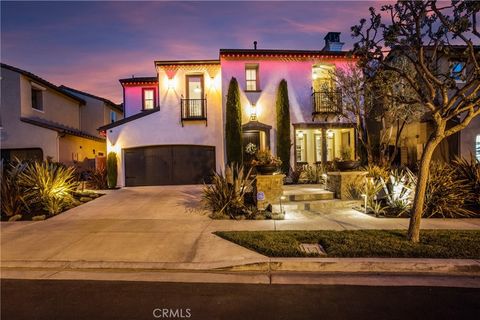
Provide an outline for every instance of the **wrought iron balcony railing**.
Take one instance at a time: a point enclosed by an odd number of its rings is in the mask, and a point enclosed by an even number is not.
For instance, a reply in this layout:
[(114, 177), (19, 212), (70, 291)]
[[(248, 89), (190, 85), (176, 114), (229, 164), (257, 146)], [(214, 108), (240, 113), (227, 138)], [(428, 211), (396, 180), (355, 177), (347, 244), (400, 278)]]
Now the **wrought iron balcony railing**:
[(313, 115), (326, 114), (341, 114), (343, 110), (342, 105), (342, 98), (341, 91), (337, 90), (328, 90), (326, 91), (317, 91), (312, 93)]
[(206, 98), (202, 99), (185, 99), (181, 98), (181, 117), (182, 127), (184, 121), (207, 121), (207, 102)]

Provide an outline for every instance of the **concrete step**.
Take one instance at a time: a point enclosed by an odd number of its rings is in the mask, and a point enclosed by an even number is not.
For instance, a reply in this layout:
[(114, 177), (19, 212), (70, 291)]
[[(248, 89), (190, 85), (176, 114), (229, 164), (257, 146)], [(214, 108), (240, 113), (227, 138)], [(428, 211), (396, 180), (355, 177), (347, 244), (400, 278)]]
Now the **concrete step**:
[(306, 201), (325, 200), (329, 200), (334, 199), (334, 193), (330, 191), (325, 190), (323, 185), (307, 184), (303, 185), (302, 184), (298, 185), (288, 185), (284, 186), (284, 190), (283, 194), (287, 201)]
[[(294, 210), (298, 210), (313, 211), (332, 208), (332, 209), (347, 208), (352, 208), (361, 205), (361, 201), (351, 200), (330, 199), (328, 200), (319, 200), (297, 201), (287, 201), (281, 204), (284, 211)], [(276, 203), (273, 207), (274, 210), (280, 211), (280, 205)]]
[(305, 201), (326, 200), (330, 200), (334, 199), (334, 193), (332, 192), (323, 190), (323, 191), (316, 193), (305, 193), (295, 194), (285, 195), (287, 201)]

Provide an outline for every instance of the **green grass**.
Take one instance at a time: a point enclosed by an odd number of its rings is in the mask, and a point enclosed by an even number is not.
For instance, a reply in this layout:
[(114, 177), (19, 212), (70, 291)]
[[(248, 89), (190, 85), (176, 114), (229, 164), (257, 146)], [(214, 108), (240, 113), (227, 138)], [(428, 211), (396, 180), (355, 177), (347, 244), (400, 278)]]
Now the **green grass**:
[(249, 231), (227, 232), (215, 232), (216, 235), (250, 249), (271, 257), (304, 257), (309, 256), (299, 248), (299, 243), (319, 243), (327, 253), (327, 257), (372, 257), (395, 258), (461, 258), (476, 259), (480, 258), (480, 231), (474, 230), (421, 230), (421, 243), (415, 244), (406, 241), (406, 231), (402, 230), (347, 230), (345, 231)]

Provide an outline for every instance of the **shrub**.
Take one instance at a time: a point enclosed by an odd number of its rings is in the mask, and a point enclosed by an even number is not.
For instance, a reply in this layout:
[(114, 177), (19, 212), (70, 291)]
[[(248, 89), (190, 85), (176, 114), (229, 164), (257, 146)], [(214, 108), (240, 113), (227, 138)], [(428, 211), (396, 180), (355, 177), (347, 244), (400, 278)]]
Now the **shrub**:
[(362, 195), (364, 194), (365, 188), (365, 183), (357, 180), (349, 183), (346, 186), (346, 198), (350, 200), (357, 200), (362, 199)]
[(292, 183), (294, 184), (298, 184), (301, 176), (303, 172), (303, 166), (299, 165), (298, 164), (295, 168), (291, 168), (290, 171), (290, 178)]
[(101, 190), (106, 189), (108, 188), (107, 179), (107, 171), (104, 166), (103, 168), (99, 168), (91, 170), (88, 173), (87, 181), (88, 181), (93, 189)]
[(4, 168), (3, 160), (0, 164), (1, 194), (1, 209), (2, 213), (9, 217), (11, 217), (20, 214), (24, 210), (28, 210), (28, 205), (25, 199), (23, 187), (18, 182), (19, 175), (24, 171), (27, 166), (27, 164), (16, 159), (10, 166), (9, 168)]
[(247, 215), (249, 211), (244, 201), (244, 198), (247, 192), (251, 191), (254, 180), (250, 180), (251, 172), (251, 168), (246, 174), (241, 166), (232, 164), (231, 166), (226, 166), (225, 174), (215, 172), (212, 180), (212, 184), (204, 186), (202, 200), (205, 207), (210, 210), (216, 215), (227, 214), (231, 219), (236, 219), (241, 216)]
[(465, 208), (465, 204), (472, 200), (472, 195), (471, 191), (472, 187), (468, 180), (459, 176), (456, 170), (450, 165), (439, 162), (432, 162), (426, 191), (423, 216), (430, 217), (435, 216), (456, 218), (454, 217), (467, 217), (475, 214), (471, 211)]
[(255, 154), (255, 158), (252, 162), (252, 165), (257, 166), (274, 166), (279, 167), (282, 163), (281, 159), (278, 159), (280, 158), (274, 156), (269, 149), (264, 149), (266, 150), (258, 150)]
[(115, 152), (109, 152), (107, 158), (107, 183), (109, 188), (115, 188), (117, 183), (117, 156)]
[(469, 182), (470, 186), (471, 186), (472, 200), (476, 205), (480, 206), (480, 161), (478, 160), (471, 154), (470, 159), (462, 158), (457, 157), (454, 161), (455, 168), (460, 178)]
[(240, 94), (237, 79), (232, 77), (229, 84), (226, 105), (226, 119), (225, 126), (227, 163), (236, 163), (241, 164), (243, 159), (243, 149), (241, 121), (241, 109)]
[(290, 166), (290, 152), (291, 148), (290, 125), (290, 104), (289, 106), (288, 88), (286, 80), (282, 79), (279, 85), (277, 93), (276, 102), (276, 112), (277, 134), (277, 153), (279, 157), (282, 162), (281, 169), (284, 174), (288, 173)]
[(388, 207), (400, 215), (401, 215), (409, 210), (412, 204), (417, 180), (416, 176), (408, 169), (406, 168), (403, 170), (396, 169), (391, 171), (387, 180), (380, 178)]
[(73, 199), (72, 193), (76, 190), (78, 184), (75, 180), (75, 170), (72, 166), (68, 168), (64, 166), (46, 161), (42, 163), (34, 163), (27, 165), (25, 169), (18, 176), (18, 180), (20, 184), (24, 189), (25, 200), (30, 204), (40, 205), (48, 212), (53, 215), (62, 211)]
[(313, 184), (323, 183), (322, 172), (321, 168), (320, 168), (316, 166), (308, 165), (304, 167), (304, 174), (306, 182), (306, 183)]
[(386, 168), (376, 165), (369, 164), (365, 169), (368, 173), (367, 176), (378, 180), (381, 178), (386, 181), (389, 177), (389, 170)]

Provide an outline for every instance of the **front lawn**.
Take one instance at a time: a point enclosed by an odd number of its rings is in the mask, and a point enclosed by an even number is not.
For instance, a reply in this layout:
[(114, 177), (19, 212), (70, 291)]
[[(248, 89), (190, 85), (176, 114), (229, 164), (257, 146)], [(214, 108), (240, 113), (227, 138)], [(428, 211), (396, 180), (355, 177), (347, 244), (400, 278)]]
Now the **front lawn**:
[(328, 254), (321, 257), (371, 257), (394, 258), (452, 258), (475, 259), (480, 258), (480, 230), (421, 230), (421, 243), (415, 244), (406, 241), (406, 230), (353, 230), (337, 231), (323, 230), (321, 231), (254, 231), (216, 232), (215, 234), (225, 239), (270, 257), (301, 257), (314, 256), (301, 250), (299, 246), (301, 243), (320, 244)]

